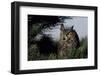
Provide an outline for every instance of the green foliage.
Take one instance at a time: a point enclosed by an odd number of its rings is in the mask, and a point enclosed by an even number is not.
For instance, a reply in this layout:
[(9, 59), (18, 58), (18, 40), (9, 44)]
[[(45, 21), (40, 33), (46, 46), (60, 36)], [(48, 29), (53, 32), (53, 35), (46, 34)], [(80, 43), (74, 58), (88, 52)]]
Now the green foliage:
[(51, 53), (48, 58), (49, 59), (57, 59), (57, 55), (52, 53)]
[[(75, 48), (73, 49), (68, 50), (68, 54), (65, 55), (68, 55), (67, 58), (68, 59), (74, 59), (87, 58), (88, 56), (88, 49), (87, 51), (88, 47), (87, 43), (88, 44), (87, 42), (87, 38), (85, 38), (81, 40), (80, 43), (80, 47), (76, 49)], [(36, 60), (46, 60), (59, 59), (58, 57), (60, 57), (58, 55), (54, 53), (50, 53), (49, 55), (45, 55), (41, 54), (40, 53), (36, 45), (37, 44), (33, 44), (33, 46), (32, 44), (30, 48), (29, 46), (28, 53), (28, 59), (29, 61)], [(67, 57), (65, 57), (61, 58), (64, 59)]]
[(33, 24), (31, 28), (29, 29), (28, 27), (28, 45), (30, 48), (31, 44), (35, 43), (34, 42), (34, 38), (37, 34), (41, 32), (41, 26), (37, 23), (38, 24)]
[(76, 59), (79, 58), (77, 59), (82, 58), (87, 58), (88, 55), (87, 51), (88, 52), (87, 48), (88, 48), (87, 42), (87, 38), (85, 38), (81, 40), (80, 43), (80, 47), (76, 49), (77, 48), (70, 50), (69, 51), (68, 58), (71, 59)]
[(38, 58), (40, 55), (39, 51), (35, 44), (34, 45), (30, 45), (32, 46), (28, 49), (28, 60), (38, 60)]

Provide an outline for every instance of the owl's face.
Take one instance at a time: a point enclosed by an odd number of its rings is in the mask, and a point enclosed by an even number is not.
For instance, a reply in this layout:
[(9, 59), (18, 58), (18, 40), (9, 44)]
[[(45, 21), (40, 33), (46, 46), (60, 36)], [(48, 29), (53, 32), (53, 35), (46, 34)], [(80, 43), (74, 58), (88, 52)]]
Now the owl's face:
[(65, 41), (69, 40), (73, 35), (74, 37), (73, 26), (69, 28), (66, 29), (66, 27), (65, 29), (63, 24), (62, 23), (60, 30), (61, 28), (62, 36), (62, 40)]
[(67, 41), (71, 39), (71, 37), (72, 39), (75, 34), (72, 30), (68, 29), (65, 29), (67, 30), (63, 31), (63, 41)]

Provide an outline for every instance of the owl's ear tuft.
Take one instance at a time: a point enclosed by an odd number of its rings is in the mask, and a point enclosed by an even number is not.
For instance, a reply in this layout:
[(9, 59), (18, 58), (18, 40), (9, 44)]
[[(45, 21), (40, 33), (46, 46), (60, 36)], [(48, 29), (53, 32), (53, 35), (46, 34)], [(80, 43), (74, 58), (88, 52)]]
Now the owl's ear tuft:
[(72, 25), (71, 30), (73, 30), (74, 26), (73, 27)]
[(60, 29), (61, 30), (63, 31), (64, 29), (64, 25), (62, 23)]

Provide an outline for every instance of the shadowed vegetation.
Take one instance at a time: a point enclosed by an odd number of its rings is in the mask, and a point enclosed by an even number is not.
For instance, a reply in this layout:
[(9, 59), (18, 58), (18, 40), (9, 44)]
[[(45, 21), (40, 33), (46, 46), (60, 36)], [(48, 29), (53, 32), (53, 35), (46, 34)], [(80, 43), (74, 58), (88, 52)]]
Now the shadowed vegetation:
[[(71, 17), (55, 16), (47, 16), (43, 17), (45, 16), (32, 15), (28, 15), (28, 61), (37, 60), (49, 60), (58, 59), (59, 55), (58, 57), (57, 49), (58, 51), (58, 45), (59, 41), (52, 41), (54, 40), (50, 37), (44, 34), (43, 34), (43, 30), (49, 28), (47, 29), (51, 29), (51, 27), (53, 27), (57, 26), (56, 23), (59, 22), (63, 22), (63, 20), (67, 18), (68, 19), (72, 18)], [(83, 38), (79, 43), (80, 43), (80, 47), (78, 48), (68, 50), (68, 54), (65, 55), (68, 55), (67, 58), (68, 59), (72, 59), (87, 58), (88, 56), (88, 49), (87, 49), (88, 47), (87, 38)], [(39, 40), (35, 40), (34, 38), (39, 34), (43, 35), (42, 36), (43, 37)], [(66, 57), (62, 57), (62, 59), (66, 58)]]
[[(52, 42), (48, 44), (49, 43), (45, 44), (47, 42), (42, 41), (44, 42), (40, 43), (42, 42), (38, 43), (43, 45), (38, 45), (38, 46), (35, 44), (31, 45), (31, 46), (28, 51), (29, 51), (28, 54), (28, 59), (29, 61), (34, 60), (47, 60), (58, 59), (59, 55), (58, 57), (57, 50), (57, 43), (59, 42)], [(74, 49), (68, 50), (68, 54), (65, 55), (68, 55), (67, 58), (68, 59), (74, 59), (87, 58), (88, 57), (88, 53), (86, 52), (88, 52), (87, 47), (88, 49), (87, 42), (87, 38), (85, 38), (81, 40), (80, 43), (80, 47), (76, 49)], [(66, 57), (62, 57), (62, 59), (66, 58)]]

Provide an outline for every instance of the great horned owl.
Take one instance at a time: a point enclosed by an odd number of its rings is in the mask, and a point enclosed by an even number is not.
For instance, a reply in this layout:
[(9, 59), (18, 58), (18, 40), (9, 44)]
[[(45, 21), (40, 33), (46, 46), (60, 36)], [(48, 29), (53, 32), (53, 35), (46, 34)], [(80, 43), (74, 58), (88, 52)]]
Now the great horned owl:
[(68, 50), (79, 47), (79, 39), (78, 35), (74, 29), (73, 30), (73, 26), (69, 28), (67, 28), (65, 29), (63, 24), (61, 24), (61, 29), (60, 27), (61, 32), (60, 33), (60, 37), (58, 49), (58, 56), (62, 57), (66, 57), (67, 59), (67, 54), (68, 56), (67, 52), (68, 54)]

